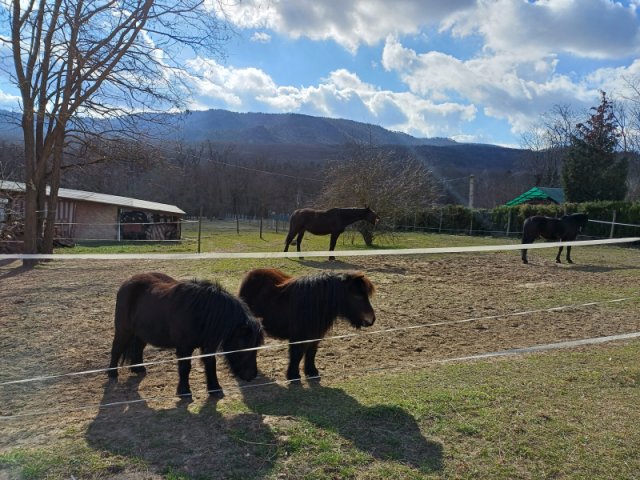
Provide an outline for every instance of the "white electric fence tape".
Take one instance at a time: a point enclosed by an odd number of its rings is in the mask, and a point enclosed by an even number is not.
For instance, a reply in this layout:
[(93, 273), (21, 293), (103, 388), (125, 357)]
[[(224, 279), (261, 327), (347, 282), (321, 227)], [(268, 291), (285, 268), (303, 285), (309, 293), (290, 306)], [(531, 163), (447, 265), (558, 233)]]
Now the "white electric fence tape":
[(5, 259), (62, 260), (191, 260), (214, 259), (255, 259), (278, 258), (323, 257), (331, 256), (340, 257), (437, 254), (448, 253), (465, 253), (503, 251), (512, 251), (526, 249), (552, 248), (574, 246), (609, 245), (640, 242), (640, 237), (628, 237), (624, 238), (561, 242), (548, 242), (532, 244), (516, 244), (446, 247), (397, 249), (382, 249), (323, 251), (281, 252), (215, 252), (199, 253), (149, 254), (6, 254), (0, 255), (0, 261)]

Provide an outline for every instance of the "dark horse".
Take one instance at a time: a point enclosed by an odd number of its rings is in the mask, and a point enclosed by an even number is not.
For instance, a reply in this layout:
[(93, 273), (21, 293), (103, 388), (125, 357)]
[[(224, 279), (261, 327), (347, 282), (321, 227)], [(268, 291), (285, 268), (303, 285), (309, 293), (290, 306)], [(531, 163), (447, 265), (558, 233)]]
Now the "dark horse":
[(314, 377), (319, 374), (314, 361), (320, 340), (304, 343), (293, 343), (302, 341), (323, 338), (338, 316), (347, 319), (353, 327), (358, 328), (372, 326), (375, 320), (375, 313), (368, 299), (374, 293), (374, 285), (362, 273), (352, 272), (338, 274), (324, 273), (293, 278), (276, 269), (254, 269), (246, 274), (241, 284), (239, 295), (247, 304), (257, 317), (261, 317), (264, 329), (269, 335), (290, 341), (287, 380), (296, 380), (300, 378), (299, 365), (304, 355), (304, 371), (307, 376)]
[[(123, 283), (117, 294), (115, 314), (115, 333), (112, 346), (109, 376), (114, 379), (119, 375), (115, 367), (128, 361), (133, 365), (143, 363), (143, 350), (148, 343), (161, 348), (175, 348), (178, 358), (191, 356), (195, 348), (200, 347), (202, 354), (211, 354), (220, 349), (235, 352), (224, 354), (233, 374), (247, 382), (257, 376), (256, 351), (237, 351), (257, 347), (263, 343), (263, 334), (261, 326), (244, 303), (227, 292), (218, 284), (202, 280), (178, 281), (162, 273), (144, 273), (135, 275)], [(217, 380), (215, 355), (202, 358), (205, 370), (209, 394), (221, 394), (221, 388)], [(177, 391), (178, 396), (190, 396), (189, 376), (191, 365), (191, 360), (180, 360), (178, 364), (179, 380)], [(132, 366), (131, 371), (142, 374), (146, 371), (144, 366)]]
[[(560, 218), (556, 218), (541, 216), (533, 216), (526, 219), (523, 226), (522, 244), (533, 243), (536, 238), (541, 237), (548, 240), (563, 241), (571, 241), (575, 240), (578, 234), (587, 223), (589, 215), (577, 213), (575, 214), (565, 215)], [(521, 257), (524, 264), (528, 264), (527, 254), (527, 250), (523, 248)], [(573, 263), (570, 257), (571, 246), (567, 246), (566, 258), (568, 263)], [(556, 258), (556, 263), (561, 263), (560, 256), (564, 247), (560, 246)]]
[[(290, 224), (288, 233), (286, 239), (284, 251), (287, 252), (290, 244), (297, 234), (297, 251), (300, 251), (302, 240), (306, 230), (315, 235), (331, 235), (329, 251), (334, 251), (337, 240), (340, 234), (344, 232), (345, 228), (353, 223), (364, 219), (375, 226), (381, 218), (367, 206), (364, 208), (334, 208), (327, 210), (317, 210), (308, 208), (295, 210), (290, 217)], [(333, 260), (336, 258), (332, 256), (328, 259)]]

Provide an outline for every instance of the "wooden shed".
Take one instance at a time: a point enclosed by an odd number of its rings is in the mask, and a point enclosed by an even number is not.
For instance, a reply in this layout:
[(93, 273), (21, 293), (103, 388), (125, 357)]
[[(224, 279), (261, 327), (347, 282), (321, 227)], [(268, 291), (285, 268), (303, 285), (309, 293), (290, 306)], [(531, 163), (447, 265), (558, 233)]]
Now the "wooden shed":
[[(83, 241), (153, 240), (179, 240), (181, 236), (181, 220), (186, 213), (177, 206), (132, 198), (70, 189), (59, 188), (55, 230), (57, 239), (74, 242)], [(10, 216), (23, 216), (25, 184), (20, 182), (0, 181), (0, 223)]]

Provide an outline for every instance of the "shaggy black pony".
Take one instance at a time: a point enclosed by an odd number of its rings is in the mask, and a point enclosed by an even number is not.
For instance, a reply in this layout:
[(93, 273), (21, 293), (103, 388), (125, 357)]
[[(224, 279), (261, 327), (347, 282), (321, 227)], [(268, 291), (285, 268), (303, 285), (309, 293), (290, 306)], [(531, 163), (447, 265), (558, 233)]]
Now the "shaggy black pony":
[[(343, 233), (347, 226), (364, 219), (375, 226), (381, 218), (367, 206), (364, 208), (334, 208), (327, 210), (317, 210), (308, 208), (295, 210), (290, 217), (289, 231), (286, 238), (284, 251), (287, 252), (290, 244), (297, 234), (297, 251), (300, 251), (302, 240), (306, 230), (315, 235), (324, 235), (331, 234), (329, 251), (334, 251), (337, 240), (340, 234)], [(332, 256), (328, 259), (333, 260), (336, 258)]]
[[(541, 237), (548, 240), (561, 241), (573, 241), (585, 226), (588, 221), (588, 215), (584, 214), (576, 213), (577, 214), (565, 215), (560, 218), (556, 218), (541, 216), (533, 216), (526, 219), (523, 226), (522, 244), (533, 243), (536, 238)], [(527, 250), (523, 248), (521, 257), (523, 263), (528, 264), (527, 254)], [(571, 246), (567, 246), (566, 258), (568, 263), (573, 263), (570, 257)], [(560, 246), (556, 258), (556, 263), (561, 263), (560, 256), (564, 247)]]
[(375, 313), (368, 299), (374, 293), (374, 287), (370, 280), (361, 273), (327, 273), (293, 278), (276, 269), (254, 269), (246, 274), (241, 284), (239, 295), (247, 304), (256, 316), (262, 318), (263, 327), (269, 335), (290, 341), (287, 380), (296, 380), (300, 378), (299, 365), (304, 355), (304, 373), (311, 378), (319, 374), (315, 364), (315, 357), (319, 342), (295, 343), (306, 340), (322, 339), (337, 317), (344, 317), (355, 328), (372, 326), (375, 320)]
[[(200, 347), (202, 354), (211, 354), (221, 349), (225, 351), (234, 351), (257, 347), (263, 343), (263, 333), (259, 322), (254, 318), (245, 304), (224, 290), (220, 285), (202, 280), (178, 281), (162, 273), (145, 273), (136, 275), (123, 283), (117, 294), (115, 314), (115, 333), (112, 346), (109, 376), (114, 379), (119, 375), (114, 367), (127, 361), (133, 365), (143, 363), (143, 351), (147, 343), (162, 348), (175, 348), (178, 358), (191, 356), (195, 348)], [(256, 350), (225, 354), (225, 356), (234, 375), (246, 381), (251, 380), (257, 376)], [(217, 380), (215, 356), (209, 356), (202, 359), (205, 369), (209, 394), (221, 394), (221, 388)], [(179, 380), (177, 391), (178, 396), (187, 396), (191, 394), (189, 383), (191, 360), (180, 360), (178, 364)], [(133, 366), (130, 370), (141, 374), (146, 371), (144, 366)]]

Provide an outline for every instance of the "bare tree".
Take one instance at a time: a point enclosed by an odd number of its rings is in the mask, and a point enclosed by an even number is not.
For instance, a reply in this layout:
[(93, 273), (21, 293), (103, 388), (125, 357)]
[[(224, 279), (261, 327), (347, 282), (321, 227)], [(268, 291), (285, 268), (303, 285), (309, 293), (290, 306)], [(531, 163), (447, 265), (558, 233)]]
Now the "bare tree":
[(523, 134), (521, 138), (521, 146), (530, 152), (523, 159), (523, 168), (532, 175), (536, 186), (558, 187), (561, 183), (561, 177), (560, 172), (564, 153), (571, 143), (571, 138), (575, 133), (575, 126), (578, 122), (578, 114), (568, 105), (555, 105), (552, 110), (543, 114), (539, 123), (531, 130)]
[[(345, 147), (344, 156), (330, 163), (327, 173), (325, 188), (320, 198), (321, 203), (327, 207), (369, 206), (381, 216), (381, 225), (392, 226), (395, 219), (407, 216), (434, 204), (440, 194), (437, 181), (423, 162), (410, 155), (398, 156), (392, 149), (356, 144), (350, 144)], [(358, 227), (358, 231), (362, 234), (366, 244), (371, 245), (375, 234), (370, 225), (363, 222)]]
[(31, 0), (24, 3), (18, 0), (0, 4), (0, 40), (10, 47), (12, 59), (1, 64), (20, 91), (22, 112), (21, 125), (24, 141), (25, 179), (25, 253), (51, 252), (58, 191), (60, 185), (64, 153), (71, 143), (86, 140), (88, 134), (122, 135), (121, 121), (132, 117), (127, 115), (135, 111), (145, 113), (162, 110), (169, 106), (180, 107), (186, 91), (186, 74), (180, 67), (180, 59), (185, 47), (217, 53), (225, 34), (222, 24), (215, 18), (206, 0), (74, 0)]

